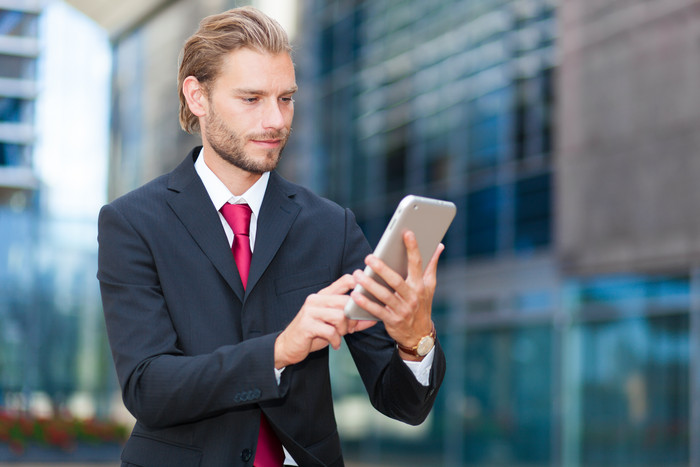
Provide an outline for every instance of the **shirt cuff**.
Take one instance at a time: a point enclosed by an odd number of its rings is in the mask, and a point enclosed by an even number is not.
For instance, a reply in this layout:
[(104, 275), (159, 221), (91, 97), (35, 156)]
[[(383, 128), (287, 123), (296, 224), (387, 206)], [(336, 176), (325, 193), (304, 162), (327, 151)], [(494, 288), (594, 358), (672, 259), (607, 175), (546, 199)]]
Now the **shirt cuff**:
[(274, 368), (275, 376), (277, 383), (278, 387), (280, 384), (281, 380), (281, 376), (286, 367), (284, 367), (280, 369)]
[(403, 360), (404, 362), (413, 373), (417, 380), (420, 384), (427, 387), (429, 384), (430, 372), (434, 358), (435, 346), (433, 346), (429, 353), (424, 357), (422, 361), (411, 361)]

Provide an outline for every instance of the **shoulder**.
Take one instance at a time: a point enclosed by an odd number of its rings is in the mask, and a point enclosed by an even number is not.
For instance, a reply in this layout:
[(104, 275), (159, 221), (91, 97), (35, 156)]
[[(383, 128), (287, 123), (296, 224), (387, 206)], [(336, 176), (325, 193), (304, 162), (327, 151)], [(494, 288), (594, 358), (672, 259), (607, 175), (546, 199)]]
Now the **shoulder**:
[(168, 175), (163, 175), (113, 200), (105, 207), (110, 207), (123, 214), (135, 211), (149, 211), (156, 210), (166, 199)]
[(195, 181), (199, 180), (194, 169), (194, 156), (199, 148), (194, 148), (187, 156), (174, 170), (158, 177), (133, 190), (122, 195), (112, 201), (108, 205), (121, 212), (147, 212), (152, 211), (156, 212), (162, 209), (163, 205), (176, 194), (184, 190)]
[(284, 178), (276, 172), (271, 172), (270, 177), (269, 187), (282, 191), (287, 196), (300, 206), (304, 212), (316, 215), (345, 216), (347, 210), (336, 203), (315, 193), (307, 188), (292, 182)]

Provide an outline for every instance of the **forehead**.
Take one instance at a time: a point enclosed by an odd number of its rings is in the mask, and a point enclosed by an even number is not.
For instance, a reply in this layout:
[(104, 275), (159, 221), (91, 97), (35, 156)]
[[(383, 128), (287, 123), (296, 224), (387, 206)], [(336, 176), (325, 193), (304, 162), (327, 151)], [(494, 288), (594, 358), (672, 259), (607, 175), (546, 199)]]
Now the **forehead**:
[(240, 48), (225, 55), (222, 60), (220, 71), (213, 86), (217, 87), (253, 89), (271, 92), (284, 91), (296, 87), (294, 66), (290, 55), (286, 52), (274, 54), (265, 52), (259, 52), (249, 48)]

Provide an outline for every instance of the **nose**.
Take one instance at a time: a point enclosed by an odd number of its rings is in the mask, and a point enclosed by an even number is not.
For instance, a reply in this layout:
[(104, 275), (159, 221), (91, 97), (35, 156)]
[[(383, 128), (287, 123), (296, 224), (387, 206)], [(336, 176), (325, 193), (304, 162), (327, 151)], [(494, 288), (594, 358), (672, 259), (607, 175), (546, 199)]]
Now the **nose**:
[(270, 100), (264, 108), (263, 113), (262, 124), (264, 129), (273, 129), (278, 130), (284, 128), (286, 125), (286, 114), (287, 110), (282, 108), (279, 101), (275, 100)]

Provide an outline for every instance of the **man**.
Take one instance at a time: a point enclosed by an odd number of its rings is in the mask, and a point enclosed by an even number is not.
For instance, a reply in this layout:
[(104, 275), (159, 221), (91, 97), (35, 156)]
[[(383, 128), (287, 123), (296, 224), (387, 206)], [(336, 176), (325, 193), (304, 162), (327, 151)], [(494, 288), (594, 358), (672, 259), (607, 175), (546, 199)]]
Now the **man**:
[[(338, 349), (344, 336), (374, 406), (389, 417), (419, 425), (429, 413), (445, 372), (445, 359), (435, 335), (430, 312), (440, 245), (423, 274), (414, 235), (404, 235), (409, 254), (409, 276), (405, 280), (372, 255), (352, 213), (281, 178), (274, 170), (291, 129), (296, 83), (287, 35), (276, 22), (253, 8), (244, 7), (203, 19), (199, 30), (186, 42), (179, 71), (180, 120), (185, 131), (202, 133), (202, 147), (195, 148), (176, 169), (103, 207), (99, 220), (99, 278), (109, 338), (125, 405), (138, 420), (122, 454), (122, 466), (210, 466), (323, 465), (343, 465), (343, 460), (332, 407), (327, 346)], [(386, 303), (385, 307), (354, 294), (357, 303), (381, 319), (381, 323), (348, 320), (342, 312), (349, 293), (358, 282)], [(362, 273), (365, 262), (397, 291), (388, 290)]]

